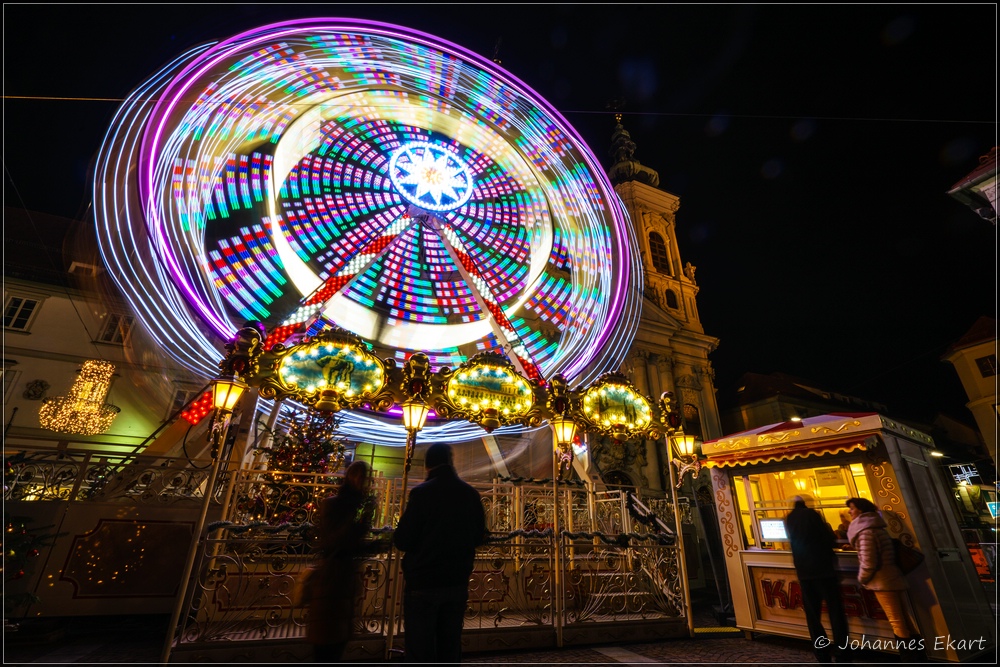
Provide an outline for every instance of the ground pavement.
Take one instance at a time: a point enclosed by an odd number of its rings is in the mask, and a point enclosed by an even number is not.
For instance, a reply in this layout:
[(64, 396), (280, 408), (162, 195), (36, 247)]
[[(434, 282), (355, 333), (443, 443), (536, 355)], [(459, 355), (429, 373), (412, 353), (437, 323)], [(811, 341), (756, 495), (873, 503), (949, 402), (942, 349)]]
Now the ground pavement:
[[(749, 640), (740, 632), (724, 634), (705, 634), (689, 639), (629, 644), (563, 648), (549, 650), (467, 654), (462, 662), (471, 664), (667, 664), (795, 664), (815, 662), (808, 641), (761, 635)], [(165, 616), (123, 616), (70, 619), (54, 624), (48, 633), (36, 628), (34, 641), (28, 641), (28, 633), (5, 633), (4, 664), (156, 664), (159, 660), (169, 619)], [(895, 662), (895, 656), (884, 654), (865, 655), (865, 663)], [(402, 664), (402, 660), (394, 660), (391, 664)]]

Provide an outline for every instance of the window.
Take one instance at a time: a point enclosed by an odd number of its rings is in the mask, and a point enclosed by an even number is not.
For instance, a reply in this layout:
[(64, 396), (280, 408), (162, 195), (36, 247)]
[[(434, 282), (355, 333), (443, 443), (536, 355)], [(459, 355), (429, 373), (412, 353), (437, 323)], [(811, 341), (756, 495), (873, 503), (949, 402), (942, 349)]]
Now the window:
[(650, 249), (651, 258), (653, 265), (656, 270), (667, 274), (672, 275), (669, 258), (667, 252), (667, 248), (662, 236), (656, 232), (650, 232), (648, 237)]
[(198, 398), (199, 394), (198, 390), (181, 388), (176, 390), (168, 414), (168, 418), (178, 413), (183, 408), (187, 406), (193, 399)]
[(685, 404), (682, 409), (684, 424), (684, 432), (689, 435), (694, 435), (701, 438), (702, 434), (699, 409), (695, 406), (690, 404)]
[(8, 399), (8, 395), (12, 390), (17, 378), (19, 372), (13, 369), (15, 362), (4, 361), (2, 372), (3, 382), (3, 397), (5, 401)]
[(121, 315), (109, 313), (104, 327), (98, 341), (112, 344), (125, 345), (128, 341), (129, 335), (135, 319), (131, 316)]
[(854, 463), (848, 465), (821, 465), (814, 467), (757, 472), (753, 474), (734, 476), (733, 492), (743, 525), (746, 544), (764, 549), (789, 549), (787, 541), (779, 539), (767, 530), (774, 522), (783, 520), (792, 509), (791, 500), (797, 495), (806, 498), (808, 505), (819, 512), (837, 533), (840, 540), (846, 540), (846, 529), (849, 522), (845, 504), (849, 497), (873, 498), (862, 464)]
[(668, 288), (665, 290), (666, 303), (669, 308), (678, 309), (678, 299), (676, 293), (672, 289)]
[(976, 363), (983, 378), (984, 377), (989, 377), (997, 375), (996, 362), (996, 355), (994, 354), (975, 359)]
[(29, 326), (30, 321), (39, 304), (38, 300), (12, 296), (6, 302), (4, 310), (4, 315), (3, 324), (5, 329), (11, 329), (21, 331), (27, 331)]

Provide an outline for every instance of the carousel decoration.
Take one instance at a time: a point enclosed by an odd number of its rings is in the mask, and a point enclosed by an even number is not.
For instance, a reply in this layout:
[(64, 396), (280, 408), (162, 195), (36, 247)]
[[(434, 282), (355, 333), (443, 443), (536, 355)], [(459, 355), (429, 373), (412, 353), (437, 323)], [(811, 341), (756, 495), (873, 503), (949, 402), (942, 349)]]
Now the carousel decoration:
[(588, 431), (611, 437), (618, 441), (632, 440), (637, 438), (658, 439), (659, 432), (653, 422), (653, 412), (650, 400), (638, 393), (627, 378), (619, 373), (607, 373), (586, 388), (580, 391), (578, 417), (586, 426)]
[(266, 398), (283, 398), (293, 396), (300, 402), (321, 411), (337, 412), (341, 410), (366, 406), (377, 411), (385, 411), (394, 404), (394, 396), (389, 386), (389, 374), (395, 367), (395, 360), (382, 360), (372, 353), (361, 338), (340, 328), (321, 331), (316, 336), (291, 347), (276, 345), (266, 353), (267, 366), (271, 372), (261, 383), (260, 394)]
[(464, 419), (477, 424), (489, 433), (503, 425), (518, 424), (537, 426), (541, 424), (543, 416), (536, 406), (535, 388), (539, 385), (530, 382), (519, 373), (509, 359), (494, 352), (484, 352), (455, 369), (441, 368), (435, 378), (441, 387), (440, 396), (436, 404), (439, 417), (451, 419)]
[[(522, 376), (539, 383), (557, 374), (582, 385), (619, 365), (638, 323), (642, 279), (634, 231), (600, 164), (559, 112), (494, 62), (438, 38), (397, 26), (352, 19), (306, 19), (273, 24), (186, 52), (138, 87), (120, 107), (99, 154), (94, 195), (99, 244), (109, 270), (145, 325), (173, 359), (194, 372), (211, 376), (218, 338), (230, 339), (244, 320), (259, 320), (269, 327), (264, 349), (288, 349), (337, 326), (371, 342), (380, 356), (402, 364), (416, 352), (425, 352), (433, 368), (461, 366), (482, 352), (504, 353)], [(346, 407), (341, 432), (373, 442), (401, 445), (405, 430), (358, 405), (353, 396), (329, 389), (330, 406)], [(429, 441), (481, 438), (480, 424), (427, 423), (422, 437)], [(292, 386), (278, 376), (274, 397)]]

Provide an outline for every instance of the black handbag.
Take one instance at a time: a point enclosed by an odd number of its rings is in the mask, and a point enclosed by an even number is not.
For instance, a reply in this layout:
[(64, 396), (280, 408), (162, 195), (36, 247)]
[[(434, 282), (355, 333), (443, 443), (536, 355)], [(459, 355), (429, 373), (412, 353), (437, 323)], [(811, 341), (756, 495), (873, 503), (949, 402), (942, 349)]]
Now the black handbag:
[(895, 554), (895, 560), (897, 565), (904, 574), (910, 573), (920, 565), (924, 560), (924, 555), (919, 551), (902, 543), (898, 538), (892, 538), (892, 543)]

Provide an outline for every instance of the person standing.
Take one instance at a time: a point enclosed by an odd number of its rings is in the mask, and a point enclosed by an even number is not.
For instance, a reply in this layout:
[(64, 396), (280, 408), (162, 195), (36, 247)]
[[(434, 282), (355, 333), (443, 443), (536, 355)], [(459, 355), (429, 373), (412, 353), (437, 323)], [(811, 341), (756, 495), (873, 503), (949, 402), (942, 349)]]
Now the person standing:
[(886, 529), (886, 524), (871, 501), (861, 498), (849, 498), (846, 503), (851, 515), (851, 521), (848, 528), (848, 538), (857, 553), (859, 563), (858, 582), (864, 588), (873, 591), (892, 627), (901, 662), (926, 662), (928, 658), (925, 651), (924, 641), (907, 609), (907, 582), (903, 573), (897, 565), (892, 540)]
[(338, 493), (325, 499), (321, 505), (318, 520), (318, 538), (321, 556), (317, 569), (309, 580), (308, 603), (307, 639), (314, 647), (314, 662), (339, 662), (352, 632), (357, 584), (355, 557), (364, 552), (364, 540), (371, 527), (372, 513), (368, 498), (370, 483), (369, 465), (362, 461), (355, 461), (348, 466)]
[(822, 623), (821, 613), (823, 601), (827, 603), (833, 637), (833, 644), (838, 662), (851, 662), (848, 647), (848, 626), (841, 596), (834, 549), (836, 538), (832, 528), (818, 512), (806, 506), (804, 498), (796, 495), (792, 510), (785, 519), (786, 533), (790, 541), (794, 564), (800, 585), (807, 625), (818, 662), (833, 662), (834, 654)]
[(458, 663), (461, 658), (461, 636), (468, 597), (469, 579), (473, 569), (476, 547), (484, 543), (486, 536), (485, 515), (479, 493), (459, 477), (454, 467), (452, 449), (448, 444), (438, 443), (430, 446), (425, 455), (426, 480), (413, 489), (393, 536), (394, 545), (405, 553), (402, 562), (405, 583), (404, 594), (405, 655), (407, 662), (436, 663)]

